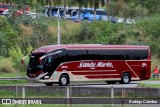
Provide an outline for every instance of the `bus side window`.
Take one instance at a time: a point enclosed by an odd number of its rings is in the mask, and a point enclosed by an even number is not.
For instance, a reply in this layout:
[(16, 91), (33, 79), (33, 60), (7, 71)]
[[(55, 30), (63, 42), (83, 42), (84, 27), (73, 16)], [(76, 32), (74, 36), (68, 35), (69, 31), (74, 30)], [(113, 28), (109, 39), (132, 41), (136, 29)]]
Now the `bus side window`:
[(126, 55), (125, 60), (129, 60), (129, 55)]
[(103, 59), (101, 58), (100, 57), (100, 51), (98, 50), (87, 50), (87, 52), (88, 56), (87, 56), (89, 60), (90, 60)]
[(86, 57), (85, 57), (87, 54), (86, 50), (68, 50), (67, 53), (68, 56), (66, 56), (70, 59), (67, 59), (72, 61), (75, 60), (85, 60)]
[(125, 60), (126, 58), (125, 59), (125, 54), (124, 50), (104, 50), (102, 55), (103, 55), (105, 59), (114, 60)]
[(51, 67), (52, 66), (53, 58), (52, 57), (48, 57), (46, 62), (46, 66)]
[(140, 56), (137, 50), (128, 50), (130, 51), (126, 51), (128, 52), (125, 54), (129, 56), (129, 60), (140, 60)]
[(148, 57), (148, 50), (142, 50), (138, 51), (140, 59), (147, 59)]

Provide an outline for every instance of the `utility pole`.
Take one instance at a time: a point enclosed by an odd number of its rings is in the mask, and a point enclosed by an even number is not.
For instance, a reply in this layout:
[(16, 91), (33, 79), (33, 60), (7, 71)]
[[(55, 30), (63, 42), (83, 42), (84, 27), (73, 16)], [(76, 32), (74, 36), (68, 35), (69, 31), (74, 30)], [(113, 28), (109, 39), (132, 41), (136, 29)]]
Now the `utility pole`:
[(58, 40), (58, 45), (60, 45), (60, 19), (59, 8), (58, 10), (58, 38), (57, 36)]
[(64, 0), (64, 20), (66, 20), (66, 0)]
[(110, 12), (109, 14), (110, 10), (110, 0), (105, 0), (106, 4), (107, 13), (108, 17), (108, 21), (110, 21)]
[(52, 17), (52, 0), (50, 0), (49, 3), (49, 17)]

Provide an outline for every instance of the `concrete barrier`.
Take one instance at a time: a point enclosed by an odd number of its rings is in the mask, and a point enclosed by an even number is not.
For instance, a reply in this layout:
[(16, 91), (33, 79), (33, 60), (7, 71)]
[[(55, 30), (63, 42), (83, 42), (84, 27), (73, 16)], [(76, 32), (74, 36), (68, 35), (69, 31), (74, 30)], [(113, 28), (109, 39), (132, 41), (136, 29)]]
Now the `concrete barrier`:
[[(18, 93), (24, 93), (24, 88), (25, 90), (25, 95), (28, 96), (32, 95), (36, 96), (43, 95), (48, 95), (57, 97), (67, 97), (67, 95), (67, 93), (71, 94), (69, 95), (68, 96), (73, 97), (105, 97), (114, 98), (118, 97), (133, 98), (159, 98), (160, 94), (160, 89), (158, 88), (116, 88), (110, 89), (112, 88), (107, 88), (89, 87), (70, 87), (69, 90), (70, 92), (67, 92), (67, 88), (68, 87), (50, 86), (52, 87), (42, 86), (17, 86), (17, 89), (16, 86), (0, 86), (0, 90), (4, 90), (8, 92), (10, 91), (12, 92), (16, 92), (16, 88)], [(110, 93), (113, 92), (112, 94)]]

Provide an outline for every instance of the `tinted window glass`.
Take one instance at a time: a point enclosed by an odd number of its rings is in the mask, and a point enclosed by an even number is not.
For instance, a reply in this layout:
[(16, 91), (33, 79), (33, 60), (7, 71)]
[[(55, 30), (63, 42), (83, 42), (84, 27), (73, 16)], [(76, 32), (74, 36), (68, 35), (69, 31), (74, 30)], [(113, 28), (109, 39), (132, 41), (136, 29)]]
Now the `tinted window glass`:
[(41, 53), (43, 54), (32, 54), (30, 57), (30, 59), (28, 65), (27, 72), (32, 72), (32, 73), (38, 70), (44, 69), (43, 68), (43, 63), (39, 63), (39, 58), (43, 56), (45, 53)]
[(148, 50), (128, 50), (127, 52), (126, 50), (126, 55), (128, 60), (137, 60), (146, 59), (148, 56)]
[(86, 55), (86, 50), (68, 50), (67, 53), (69, 56), (77, 56)]
[(82, 60), (87, 60), (87, 56), (86, 58), (87, 54), (86, 50), (68, 50), (67, 53), (67, 60), (71, 61)]
[(89, 55), (89, 57), (90, 57), (97, 60), (99, 59), (102, 60), (124, 60), (125, 58), (125, 52), (122, 50), (89, 50), (87, 51)]
[[(82, 60), (135, 60), (146, 59), (148, 56), (148, 52), (147, 48), (146, 50), (67, 50), (63, 49), (65, 50), (60, 49), (62, 50), (57, 50), (50, 53), (50, 56), (52, 53), (53, 60), (53, 64), (57, 63), (59, 63), (55, 65), (58, 65), (63, 62), (73, 61)], [(53, 54), (56, 52), (58, 52), (57, 54)]]

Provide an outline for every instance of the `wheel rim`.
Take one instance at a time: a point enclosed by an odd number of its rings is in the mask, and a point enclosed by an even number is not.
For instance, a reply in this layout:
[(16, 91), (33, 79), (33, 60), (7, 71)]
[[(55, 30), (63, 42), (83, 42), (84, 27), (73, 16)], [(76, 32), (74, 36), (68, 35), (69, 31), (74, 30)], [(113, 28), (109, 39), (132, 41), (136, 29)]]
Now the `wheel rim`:
[(129, 77), (128, 76), (124, 76), (123, 79), (124, 83), (128, 83), (129, 81)]
[(64, 77), (61, 78), (61, 83), (62, 85), (66, 85), (67, 83), (67, 79)]

